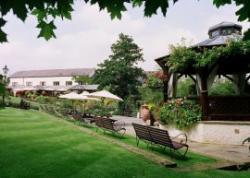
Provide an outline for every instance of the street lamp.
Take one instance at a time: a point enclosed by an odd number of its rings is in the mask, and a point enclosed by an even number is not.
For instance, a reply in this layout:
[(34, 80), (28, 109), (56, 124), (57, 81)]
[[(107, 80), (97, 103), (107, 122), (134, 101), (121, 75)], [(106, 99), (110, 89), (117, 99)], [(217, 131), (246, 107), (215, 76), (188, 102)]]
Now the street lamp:
[(6, 64), (2, 69), (3, 71), (3, 73), (6, 79), (7, 76), (7, 72), (8, 74), (9, 69)]

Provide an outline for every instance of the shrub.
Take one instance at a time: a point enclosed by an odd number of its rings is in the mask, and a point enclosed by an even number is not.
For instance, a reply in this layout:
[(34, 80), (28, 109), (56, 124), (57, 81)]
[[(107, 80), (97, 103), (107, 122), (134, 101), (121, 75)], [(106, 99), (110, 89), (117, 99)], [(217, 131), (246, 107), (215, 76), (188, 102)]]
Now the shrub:
[(37, 96), (35, 99), (35, 101), (42, 104), (46, 104), (49, 103), (49, 98), (46, 96), (45, 96), (39, 95), (41, 96)]
[(150, 88), (155, 89), (159, 88), (163, 88), (163, 80), (153, 75), (149, 75), (147, 80), (146, 85)]
[(219, 82), (215, 82), (212, 86), (209, 91), (209, 95), (217, 96), (219, 95), (223, 96), (234, 95), (236, 94), (232, 83), (229, 81), (224, 81), (226, 82), (217, 81)]
[(26, 91), (25, 93), (25, 97), (30, 99), (33, 100), (37, 97), (36, 92), (30, 91)]
[(162, 103), (163, 101), (163, 90), (152, 89), (146, 86), (144, 87), (140, 87), (139, 90), (141, 98), (141, 104), (146, 103), (154, 103), (152, 104), (158, 105)]
[(191, 95), (196, 95), (196, 90), (194, 82), (193, 83), (192, 79), (188, 78), (183, 80), (178, 81), (177, 90), (177, 96), (180, 97), (185, 97)]
[(172, 100), (165, 104), (164, 104), (160, 110), (160, 118), (162, 122), (166, 124), (173, 125), (178, 128), (181, 129), (187, 129), (194, 125), (196, 123), (201, 120), (201, 107), (193, 102), (191, 101), (180, 99), (174, 99), (176, 100)]
[(86, 109), (85, 112), (88, 113), (98, 116), (111, 116), (114, 110), (115, 109), (111, 106), (105, 105), (100, 103), (96, 105), (95, 106), (95, 107), (91, 109)]

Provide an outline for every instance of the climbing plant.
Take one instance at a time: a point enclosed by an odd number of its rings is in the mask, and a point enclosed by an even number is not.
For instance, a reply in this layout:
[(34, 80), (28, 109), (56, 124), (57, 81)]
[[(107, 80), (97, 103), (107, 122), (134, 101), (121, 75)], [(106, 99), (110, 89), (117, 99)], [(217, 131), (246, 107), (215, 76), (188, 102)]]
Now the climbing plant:
[(214, 47), (210, 49), (206, 48), (203, 50), (197, 50), (183, 46), (179, 45), (175, 46), (172, 45), (170, 48), (171, 55), (167, 58), (167, 64), (172, 72), (183, 70), (186, 68), (192, 66), (190, 67), (198, 68), (207, 66), (212, 65), (218, 61), (218, 60), (226, 58), (230, 56), (231, 57), (235, 57), (239, 58), (243, 56), (250, 55), (250, 41), (245, 41), (240, 40), (236, 41), (228, 41), (228, 43), (224, 46)]

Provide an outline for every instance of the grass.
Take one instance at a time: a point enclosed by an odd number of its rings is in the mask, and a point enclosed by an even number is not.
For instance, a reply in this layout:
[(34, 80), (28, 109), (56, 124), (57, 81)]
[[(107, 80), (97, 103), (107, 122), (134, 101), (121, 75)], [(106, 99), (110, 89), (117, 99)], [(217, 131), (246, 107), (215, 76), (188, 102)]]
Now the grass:
[[(177, 170), (160, 166), (140, 156), (130, 152), (125, 149), (94, 136), (83, 132), (73, 124), (69, 123), (57, 118), (38, 111), (28, 110), (28, 111), (10, 108), (0, 108), (0, 178), (5, 178), (9, 177), (18, 178), (28, 177), (33, 178), (55, 178), (71, 177), (98, 178), (143, 178), (141, 177), (155, 178), (202, 177), (208, 178), (212, 177), (241, 178), (249, 178), (250, 171), (234, 172), (217, 170), (195, 171), (182, 172)], [(205, 163), (213, 163), (213, 159), (208, 158), (193, 154), (192, 153), (187, 161), (176, 160), (180, 165), (184, 167), (190, 164), (196, 164), (200, 162)], [(128, 136), (121, 140), (129, 144), (134, 144), (134, 139)], [(106, 136), (111, 137), (107, 134)]]
[[(194, 167), (198, 165), (205, 164), (211, 164), (221, 161), (216, 159), (215, 158), (204, 156), (198, 155), (200, 154), (192, 153), (189, 149), (189, 151), (185, 158), (184, 158), (179, 155), (169, 151), (169, 149), (164, 150), (163, 148), (158, 146), (158, 145), (148, 148), (145, 142), (141, 141), (140, 142), (138, 147), (141, 149), (153, 152), (156, 154), (166, 158), (167, 159), (178, 164), (178, 168), (181, 168), (192, 167), (190, 166)], [(135, 138), (131, 136), (127, 135), (121, 137), (114, 135), (111, 133), (108, 132), (104, 135), (110, 138), (119, 139), (119, 141), (126, 143), (126, 144), (136, 146)], [(86, 126), (85, 124), (81, 124), (82, 126)], [(101, 132), (99, 133), (103, 135), (103, 132)], [(93, 126), (92, 129), (94, 128)]]

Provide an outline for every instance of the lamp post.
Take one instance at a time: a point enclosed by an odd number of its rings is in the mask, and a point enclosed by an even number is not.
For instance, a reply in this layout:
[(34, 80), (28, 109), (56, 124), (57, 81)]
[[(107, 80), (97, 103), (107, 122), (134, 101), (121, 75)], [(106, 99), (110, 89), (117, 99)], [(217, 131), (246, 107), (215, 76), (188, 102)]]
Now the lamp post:
[(7, 82), (7, 74), (9, 70), (6, 64), (2, 69), (3, 71), (3, 82), (2, 80), (3, 84), (3, 88), (4, 87), (3, 92), (3, 96), (2, 97), (4, 106), (5, 104), (5, 96), (6, 92), (5, 94), (5, 89)]

